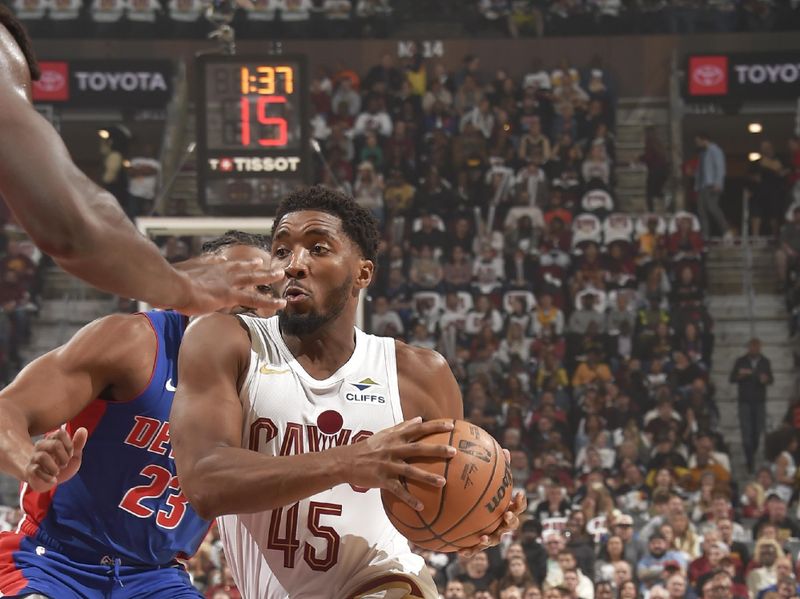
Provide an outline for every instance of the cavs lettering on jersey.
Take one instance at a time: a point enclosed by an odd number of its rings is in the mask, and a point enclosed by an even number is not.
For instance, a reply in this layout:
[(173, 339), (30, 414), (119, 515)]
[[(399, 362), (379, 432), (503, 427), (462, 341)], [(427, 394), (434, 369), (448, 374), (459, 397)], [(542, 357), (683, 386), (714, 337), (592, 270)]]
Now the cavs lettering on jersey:
[(124, 563), (146, 567), (168, 565), (178, 556), (194, 554), (208, 530), (209, 522), (200, 518), (189, 505), (178, 484), (169, 436), (169, 415), (177, 382), (177, 366), (178, 352), (186, 324), (186, 318), (174, 312), (152, 311), (145, 313), (157, 340), (157, 354), (148, 386), (139, 396), (127, 402), (113, 402), (96, 399), (66, 426), (70, 434), (82, 426), (88, 429), (89, 435), (79, 472), (73, 478), (45, 493), (38, 493), (23, 485), (21, 499), (24, 515), (18, 531), (80, 562), (99, 563), (104, 558), (120, 558)]
[[(393, 527), (383, 511), (379, 490), (357, 488), (345, 483), (284, 508), (253, 514), (227, 515), (218, 520), (227, 558), (239, 588), (248, 599), (346, 599), (364, 596), (393, 597), (392, 590), (408, 589), (410, 597), (437, 597), (423, 559), (410, 551), (408, 543)], [(268, 319), (240, 316), (250, 331), (252, 343), (249, 370), (240, 395), (244, 411), (243, 446), (268, 455), (293, 455), (358, 442), (403, 420), (399, 398), (394, 339), (373, 336), (356, 329), (356, 347), (351, 357), (340, 369), (325, 380), (314, 379), (297, 362), (281, 338), (277, 316)]]

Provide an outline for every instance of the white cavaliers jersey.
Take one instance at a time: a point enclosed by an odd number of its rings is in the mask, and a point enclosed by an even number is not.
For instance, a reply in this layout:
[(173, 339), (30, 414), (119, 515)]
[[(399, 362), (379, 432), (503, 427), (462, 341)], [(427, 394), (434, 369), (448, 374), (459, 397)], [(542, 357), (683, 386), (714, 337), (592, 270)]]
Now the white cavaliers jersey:
[[(226, 555), (238, 588), (246, 599), (343, 599), (354, 597), (438, 597), (423, 559), (410, 551), (407, 540), (394, 528), (383, 511), (379, 489), (366, 490), (343, 484), (281, 509), (251, 514), (229, 515), (217, 519)], [(356, 344), (352, 356), (339, 370), (325, 380), (314, 379), (298, 364), (281, 337), (277, 316), (267, 319), (239, 316), (249, 329), (252, 342), (249, 369), (240, 393), (244, 414), (242, 446), (272, 456), (321, 451), (336, 446), (357, 442), (403, 421), (398, 386), (394, 339), (371, 336), (355, 328)], [(386, 589), (411, 589), (411, 593), (395, 593)]]

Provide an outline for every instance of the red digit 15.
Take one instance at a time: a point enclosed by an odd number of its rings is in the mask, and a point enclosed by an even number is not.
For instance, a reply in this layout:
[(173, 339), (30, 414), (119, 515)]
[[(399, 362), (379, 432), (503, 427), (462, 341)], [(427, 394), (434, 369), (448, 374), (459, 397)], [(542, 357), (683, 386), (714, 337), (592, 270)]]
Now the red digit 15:
[[(261, 96), (256, 99), (256, 118), (259, 124), (263, 126), (272, 126), (277, 127), (277, 136), (270, 138), (258, 138), (257, 141), (260, 146), (282, 146), (287, 143), (288, 135), (288, 124), (285, 118), (281, 117), (269, 117), (266, 113), (268, 105), (273, 104), (285, 104), (286, 100), (285, 96)], [(251, 114), (250, 99), (243, 96), (240, 100), (241, 128), (242, 134), (241, 138), (243, 146), (250, 146), (251, 142)]]

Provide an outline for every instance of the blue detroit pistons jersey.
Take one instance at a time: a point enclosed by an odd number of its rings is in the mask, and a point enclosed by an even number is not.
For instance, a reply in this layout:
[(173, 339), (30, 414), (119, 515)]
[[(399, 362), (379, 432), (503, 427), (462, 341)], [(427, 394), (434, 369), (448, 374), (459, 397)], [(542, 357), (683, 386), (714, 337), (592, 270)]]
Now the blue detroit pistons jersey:
[(154, 566), (168, 564), (178, 556), (189, 556), (195, 553), (209, 527), (209, 522), (200, 518), (189, 505), (179, 486), (170, 441), (168, 420), (178, 379), (177, 371), (178, 353), (187, 318), (173, 312), (150, 311), (145, 314), (157, 338), (157, 356), (148, 386), (140, 395), (128, 402), (113, 402), (96, 399), (66, 426), (70, 434), (83, 425), (89, 433), (79, 472), (71, 479), (46, 493), (35, 493), (23, 485), (21, 495), (24, 517), (19, 530), (79, 562), (96, 563), (104, 559), (118, 559), (130, 565)]

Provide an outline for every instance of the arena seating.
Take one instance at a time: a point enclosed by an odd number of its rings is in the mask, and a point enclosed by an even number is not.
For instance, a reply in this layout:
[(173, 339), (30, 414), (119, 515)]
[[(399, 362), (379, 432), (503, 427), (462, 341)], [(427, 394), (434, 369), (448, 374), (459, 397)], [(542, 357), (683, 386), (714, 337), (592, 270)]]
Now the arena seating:
[(618, 0), (601, 0), (589, 2), (568, 2), (560, 0), (432, 0), (422, 3), (415, 0), (255, 0), (251, 3), (193, 0), (6, 0), (39, 36), (68, 37), (85, 35), (90, 32), (97, 36), (164, 37), (202, 37), (209, 30), (203, 18), (207, 5), (213, 4), (219, 13), (227, 14), (236, 21), (239, 36), (258, 38), (275, 35), (283, 37), (379, 37), (398, 34), (411, 22), (417, 28), (429, 22), (435, 31), (444, 22), (455, 36), (523, 37), (629, 34), (793, 30), (800, 27), (800, 7), (792, 2), (757, 0), (739, 3), (733, 0), (665, 2), (622, 2)]
[[(492, 432), (511, 453), (515, 489), (526, 493), (530, 507), (518, 539), (470, 560), (423, 552), (442, 591), (456, 580), (493, 598), (601, 599), (646, 597), (767, 598), (774, 582), (795, 570), (800, 528), (785, 511), (794, 491), (794, 434), (774, 438), (767, 455), (773, 462), (740, 488), (733, 474), (710, 379), (715, 324), (706, 308), (705, 245), (694, 213), (628, 214), (615, 198), (615, 97), (603, 71), (583, 65), (546, 65), (522, 76), (482, 71), (479, 57), (469, 56), (455, 73), (439, 69), (402, 71), (387, 60), (360, 74), (341, 66), (312, 81), (313, 129), (326, 160), (317, 164), (316, 180), (351, 193), (380, 223), (382, 237), (376, 274), (368, 303), (368, 330), (442, 353), (463, 390), (465, 417)], [(13, 341), (25, 335), (25, 315), (35, 306), (35, 257), (18, 244), (8, 243), (3, 265), (4, 314), (0, 322), (0, 352), (14, 357)], [(256, 27), (313, 26), (317, 7), (349, 33), (351, 19), (384, 19), (383, 2), (263, 0), (249, 18)], [(196, 586), (215, 599), (239, 597), (223, 558), (214, 527), (188, 567)], [(593, 13), (560, 12), (570, 2), (531, 2), (528, 25), (536, 32), (537, 11), (561, 28), (619, 19), (611, 2), (595, 2)], [(166, 6), (136, 3), (142, 22), (165, 8), (175, 21), (196, 24), (202, 4), (177, 0)], [(491, 20), (503, 30), (526, 2), (481, 1), (471, 18)], [(112, 1), (90, 4), (95, 23), (109, 26), (133, 8)], [(173, 237), (159, 241), (170, 262), (189, 258), (198, 241)], [(800, 276), (794, 263), (787, 297), (793, 307), (800, 305)], [(54, 18), (48, 5), (25, 1), (30, 19)], [(800, 429), (800, 402), (793, 403), (786, 421)], [(761, 556), (763, 545), (777, 545), (777, 566)], [(657, 556), (649, 545), (665, 540), (669, 557)], [(0, 514), (0, 528), (14, 525), (17, 513)], [(521, 596), (502, 593), (511, 585), (521, 588)], [(404, 2), (391, 2), (391, 9), (402, 13)]]

